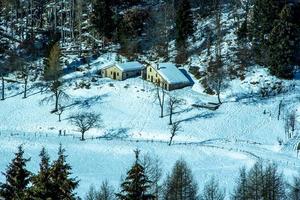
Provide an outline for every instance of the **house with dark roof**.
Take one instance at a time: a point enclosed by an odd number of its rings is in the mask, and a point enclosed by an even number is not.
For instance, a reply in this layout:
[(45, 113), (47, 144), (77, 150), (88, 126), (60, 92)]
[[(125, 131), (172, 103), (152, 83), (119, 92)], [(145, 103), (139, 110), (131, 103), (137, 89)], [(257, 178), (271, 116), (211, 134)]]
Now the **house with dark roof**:
[(137, 62), (127, 62), (123, 63), (112, 63), (105, 66), (101, 69), (102, 78), (103, 77), (107, 77), (116, 80), (124, 80), (128, 78), (140, 76), (141, 74), (141, 72), (144, 67), (141, 63)]

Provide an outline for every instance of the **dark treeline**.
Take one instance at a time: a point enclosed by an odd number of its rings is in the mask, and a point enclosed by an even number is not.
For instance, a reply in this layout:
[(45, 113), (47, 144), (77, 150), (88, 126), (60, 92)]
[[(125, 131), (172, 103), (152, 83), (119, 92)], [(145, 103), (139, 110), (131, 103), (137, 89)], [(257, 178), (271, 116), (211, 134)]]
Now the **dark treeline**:
[[(152, 157), (148, 155), (140, 156), (140, 151), (136, 149), (135, 153), (136, 159), (121, 182), (118, 192), (106, 180), (102, 183), (99, 189), (91, 186), (84, 199), (87, 200), (184, 200), (223, 200), (227, 197), (233, 200), (300, 200), (300, 178), (296, 176), (291, 184), (287, 183), (283, 175), (278, 169), (277, 164), (269, 164), (259, 161), (249, 170), (242, 168), (239, 173), (234, 190), (226, 193), (226, 186), (219, 184), (217, 180), (213, 177), (205, 183), (203, 189), (199, 190), (197, 182), (190, 168), (183, 159), (177, 161), (169, 174), (163, 176), (160, 160)], [(32, 173), (26, 169), (26, 164), (31, 160), (24, 157), (24, 149), (19, 145), (18, 151), (4, 173), (6, 181), (0, 185), (0, 196), (7, 200), (24, 200), (28, 199), (45, 200), (63, 200), (80, 199), (74, 191), (79, 185), (77, 178), (72, 178), (72, 167), (67, 163), (66, 159), (65, 150), (60, 146), (58, 152), (58, 158), (51, 163), (48, 155), (44, 147), (40, 153), (40, 167), (37, 174)]]

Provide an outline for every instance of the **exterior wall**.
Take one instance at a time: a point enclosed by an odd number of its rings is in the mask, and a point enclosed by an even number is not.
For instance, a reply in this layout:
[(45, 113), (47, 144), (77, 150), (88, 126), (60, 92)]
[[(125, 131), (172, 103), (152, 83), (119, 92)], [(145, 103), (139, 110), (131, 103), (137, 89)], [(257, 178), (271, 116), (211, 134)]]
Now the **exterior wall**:
[(148, 67), (147, 65), (146, 74), (147, 72), (146, 80), (155, 84), (157, 84), (161, 87), (167, 90), (171, 90), (169, 89), (169, 85), (163, 78), (159, 73), (158, 74), (156, 70), (153, 66), (149, 65)]
[(112, 66), (108, 68), (102, 70), (102, 77), (106, 77), (117, 80), (124, 80), (123, 74), (121, 70), (117, 67), (116, 66)]
[(165, 81), (161, 76), (162, 75), (158, 74), (156, 70), (153, 66), (149, 65), (148, 67), (147, 65), (147, 75), (146, 80), (155, 84), (157, 84), (159, 81), (159, 86), (169, 91), (172, 90), (184, 88), (184, 87), (192, 85), (192, 83), (186, 83), (170, 84)]
[(141, 71), (140, 70), (136, 70), (132, 71), (122, 72), (119, 68), (115, 66), (112, 66), (108, 68), (102, 70), (102, 77), (107, 77), (112, 79), (119, 80), (119, 81), (124, 80), (128, 78), (140, 76), (141, 75)]

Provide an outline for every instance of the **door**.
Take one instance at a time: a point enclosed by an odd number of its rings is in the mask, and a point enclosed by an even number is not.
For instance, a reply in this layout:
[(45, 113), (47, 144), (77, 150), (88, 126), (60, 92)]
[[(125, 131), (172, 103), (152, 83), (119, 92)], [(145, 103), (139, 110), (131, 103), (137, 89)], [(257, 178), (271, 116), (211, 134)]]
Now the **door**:
[(153, 76), (151, 76), (151, 82), (153, 82)]
[(113, 72), (113, 79), (116, 79), (116, 72)]

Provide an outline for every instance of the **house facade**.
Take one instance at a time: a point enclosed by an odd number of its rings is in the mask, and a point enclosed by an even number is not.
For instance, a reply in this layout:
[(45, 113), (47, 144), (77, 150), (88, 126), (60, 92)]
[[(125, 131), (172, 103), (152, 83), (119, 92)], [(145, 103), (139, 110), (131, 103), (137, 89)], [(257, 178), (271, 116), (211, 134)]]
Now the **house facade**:
[(101, 69), (102, 78), (103, 77), (107, 77), (116, 80), (120, 80), (120, 81), (124, 80), (128, 78), (140, 76), (141, 74), (142, 69), (144, 68), (142, 64), (138, 62), (128, 62), (124, 63), (114, 63), (106, 66)]
[(155, 84), (165, 89), (166, 90), (172, 90), (184, 88), (184, 87), (193, 85), (192, 84), (192, 83), (174, 64), (170, 63), (161, 63), (157, 64), (149, 64), (146, 69), (146, 80)]

